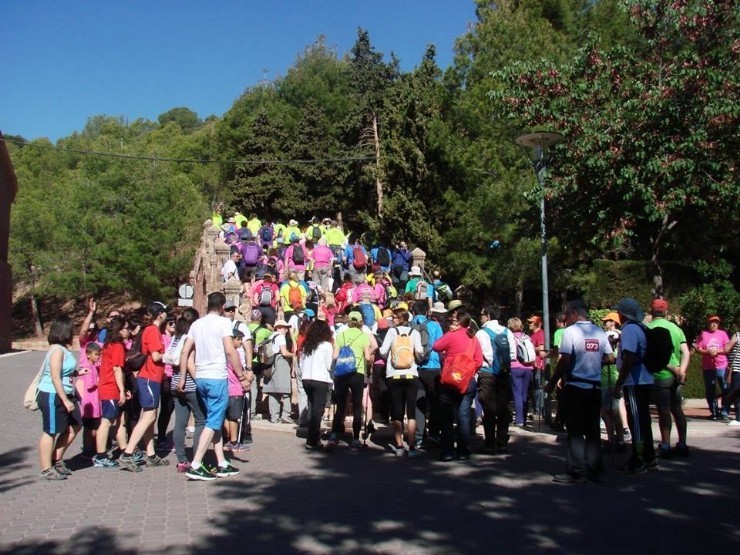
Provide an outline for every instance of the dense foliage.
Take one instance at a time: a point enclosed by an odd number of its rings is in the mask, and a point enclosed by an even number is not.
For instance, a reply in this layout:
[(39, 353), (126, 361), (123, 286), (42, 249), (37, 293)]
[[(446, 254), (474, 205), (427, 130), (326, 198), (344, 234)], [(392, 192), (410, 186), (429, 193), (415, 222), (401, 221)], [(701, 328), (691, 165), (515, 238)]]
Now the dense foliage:
[[(594, 288), (594, 280), (619, 281), (618, 267), (594, 263), (600, 259), (652, 265), (652, 271), (633, 273), (645, 288), (634, 295), (648, 299), (651, 292), (677, 295), (689, 287), (672, 287), (672, 264), (739, 259), (737, 161), (740, 107), (737, 69), (740, 52), (738, 13), (732, 0), (476, 0), (477, 22), (456, 42), (454, 63), (444, 71), (437, 65), (432, 44), (413, 71), (402, 72), (399, 61), (374, 49), (369, 32), (359, 28), (354, 48), (341, 57), (320, 38), (303, 52), (283, 78), (249, 87), (223, 116), (203, 119), (184, 106), (171, 109), (153, 122), (94, 117), (83, 131), (52, 145), (43, 139), (10, 149), (21, 186), (12, 221), (11, 254), (17, 280), (42, 294), (71, 295), (108, 290), (172, 296), (173, 285), (187, 274), (200, 225), (213, 206), (225, 201), (226, 208), (280, 219), (338, 215), (350, 230), (367, 232), (367, 241), (408, 242), (425, 250), (451, 281), (466, 283), (482, 301), (498, 301), (518, 311), (539, 297), (539, 202), (544, 194), (547, 202), (551, 289), (557, 298), (590, 291), (601, 305), (614, 301), (619, 288)], [(526, 154), (512, 142), (517, 135), (537, 127), (561, 132), (566, 140), (552, 150), (544, 191), (538, 187)], [(205, 161), (200, 163), (111, 158), (45, 148), (54, 146), (68, 149)], [(736, 291), (730, 267), (712, 289)]]

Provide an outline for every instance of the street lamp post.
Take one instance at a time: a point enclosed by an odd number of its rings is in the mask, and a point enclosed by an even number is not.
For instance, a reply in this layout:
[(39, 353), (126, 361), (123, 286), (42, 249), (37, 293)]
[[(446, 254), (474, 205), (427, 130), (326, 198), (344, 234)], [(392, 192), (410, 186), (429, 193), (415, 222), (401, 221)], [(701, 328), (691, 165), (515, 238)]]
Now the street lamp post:
[(550, 329), (547, 254), (547, 243), (545, 209), (544, 183), (546, 168), (546, 152), (547, 148), (562, 141), (563, 137), (559, 133), (540, 131), (521, 135), (515, 139), (516, 144), (529, 149), (530, 157), (537, 179), (540, 190), (540, 213), (541, 259), (543, 328), (544, 334), (545, 348), (548, 352), (550, 348)]

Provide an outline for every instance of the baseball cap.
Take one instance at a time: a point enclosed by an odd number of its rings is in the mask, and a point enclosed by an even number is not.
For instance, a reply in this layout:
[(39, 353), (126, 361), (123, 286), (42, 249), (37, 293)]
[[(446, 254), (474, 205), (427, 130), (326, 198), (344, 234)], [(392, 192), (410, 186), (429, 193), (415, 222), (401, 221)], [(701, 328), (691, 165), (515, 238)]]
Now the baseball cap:
[(363, 321), (362, 314), (358, 311), (351, 311), (348, 315), (349, 320), (352, 321), (362, 322)]
[(667, 301), (664, 299), (660, 299), (658, 298), (653, 300), (651, 303), (651, 311), (663, 312), (667, 312), (669, 306)]
[(710, 315), (707, 319), (708, 322), (717, 321), (715, 322), (720, 322), (721, 320), (719, 316), (717, 315)]
[(530, 323), (542, 324), (542, 320), (540, 316), (536, 315), (534, 315), (527, 319), (527, 321)]
[(163, 303), (159, 301), (155, 301), (150, 304), (147, 309), (148, 313), (155, 317), (160, 315), (162, 313), (167, 311), (167, 306)]
[(227, 301), (224, 307), (224, 309), (225, 311), (234, 310), (236, 309), (236, 304), (232, 301)]

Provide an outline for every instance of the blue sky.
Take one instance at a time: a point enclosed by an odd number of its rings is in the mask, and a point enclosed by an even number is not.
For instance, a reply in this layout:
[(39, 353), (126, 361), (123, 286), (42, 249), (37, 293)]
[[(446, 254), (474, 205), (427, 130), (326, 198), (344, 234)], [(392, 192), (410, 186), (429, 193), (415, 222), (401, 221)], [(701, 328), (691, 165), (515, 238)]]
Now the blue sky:
[(354, 44), (358, 26), (368, 30), (373, 46), (389, 58), (391, 50), (399, 57), (404, 71), (417, 66), (428, 44), (436, 44), (438, 64), (443, 68), (451, 64), (454, 42), (475, 20), (473, 0), (257, 0), (229, 1), (205, 0), (118, 0), (3, 0), (0, 10), (0, 35), (3, 39), (3, 53), (0, 57), (0, 130), (6, 134), (21, 135), (29, 139), (45, 137), (55, 140), (82, 129), (89, 117), (102, 114), (156, 120), (157, 116), (173, 107), (186, 106), (204, 117), (212, 114), (223, 115), (242, 92), (266, 77), (271, 80), (285, 74), (305, 47), (324, 34), (327, 43), (343, 56)]

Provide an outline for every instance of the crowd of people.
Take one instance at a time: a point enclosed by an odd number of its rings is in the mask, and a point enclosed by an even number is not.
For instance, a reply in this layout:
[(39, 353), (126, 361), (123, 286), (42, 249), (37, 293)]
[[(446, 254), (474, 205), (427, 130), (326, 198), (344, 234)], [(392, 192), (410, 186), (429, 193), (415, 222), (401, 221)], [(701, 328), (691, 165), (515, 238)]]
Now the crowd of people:
[[(513, 316), (504, 321), (498, 307), (484, 307), (477, 313), (442, 280), (439, 270), (428, 274), (413, 262), (408, 246), (363, 245), (361, 239), (349, 240), (335, 222), (312, 220), (303, 231), (293, 219), (286, 226), (253, 218), (220, 223), (223, 238), (233, 246), (223, 277), (243, 282), (241, 302), (228, 301), (221, 291), (209, 294), (206, 315), (188, 307), (177, 314), (161, 302), (150, 303), (142, 322), (111, 309), (100, 329), (95, 321), (97, 305), (92, 299), (79, 333), (79, 363), (70, 351), (75, 330), (72, 320), (65, 315), (54, 320), (37, 393), (43, 429), (39, 447), (41, 478), (60, 481), (72, 474), (64, 461), (65, 451), (83, 428), (83, 452), (96, 468), (120, 468), (133, 472), (169, 464), (168, 454), (174, 449), (177, 470), (191, 479), (207, 481), (240, 473), (232, 454), (250, 448), (253, 421), (269, 417), (271, 423), (296, 425), (308, 451), (332, 451), (343, 445), (360, 452), (382, 423), (389, 423), (392, 434), (388, 452), (413, 459), (435, 451), (443, 462), (509, 453), (510, 425), (526, 428), (534, 415), (542, 416), (548, 394), (558, 397), (558, 412), (553, 427), (566, 429), (568, 441), (565, 471), (554, 479), (567, 484), (599, 479), (604, 470), (602, 452), (630, 452), (622, 471), (641, 474), (658, 465), (657, 459), (689, 455), (681, 392), (692, 348), (701, 354), (709, 409), (713, 418), (740, 426), (737, 397), (740, 392), (740, 331), (729, 338), (714, 315), (691, 347), (680, 328), (668, 319), (668, 302), (655, 298), (646, 317), (635, 299), (623, 298), (597, 326), (583, 301), (572, 300), (558, 316), (551, 349), (547, 351), (541, 316), (532, 314), (525, 322)], [(670, 356), (654, 369), (649, 362), (655, 327), (668, 330)], [(650, 403), (656, 405), (661, 439), (656, 447), (652, 438)], [(479, 418), (483, 426), (483, 444), (474, 451), (473, 438)], [(191, 456), (185, 446), (189, 429), (193, 438)], [(716, 384), (722, 384), (722, 404), (717, 401)], [(670, 444), (674, 421), (679, 441)], [(607, 440), (602, 443), (600, 423), (606, 426)], [(175, 416), (171, 437), (168, 433), (173, 412)]]

